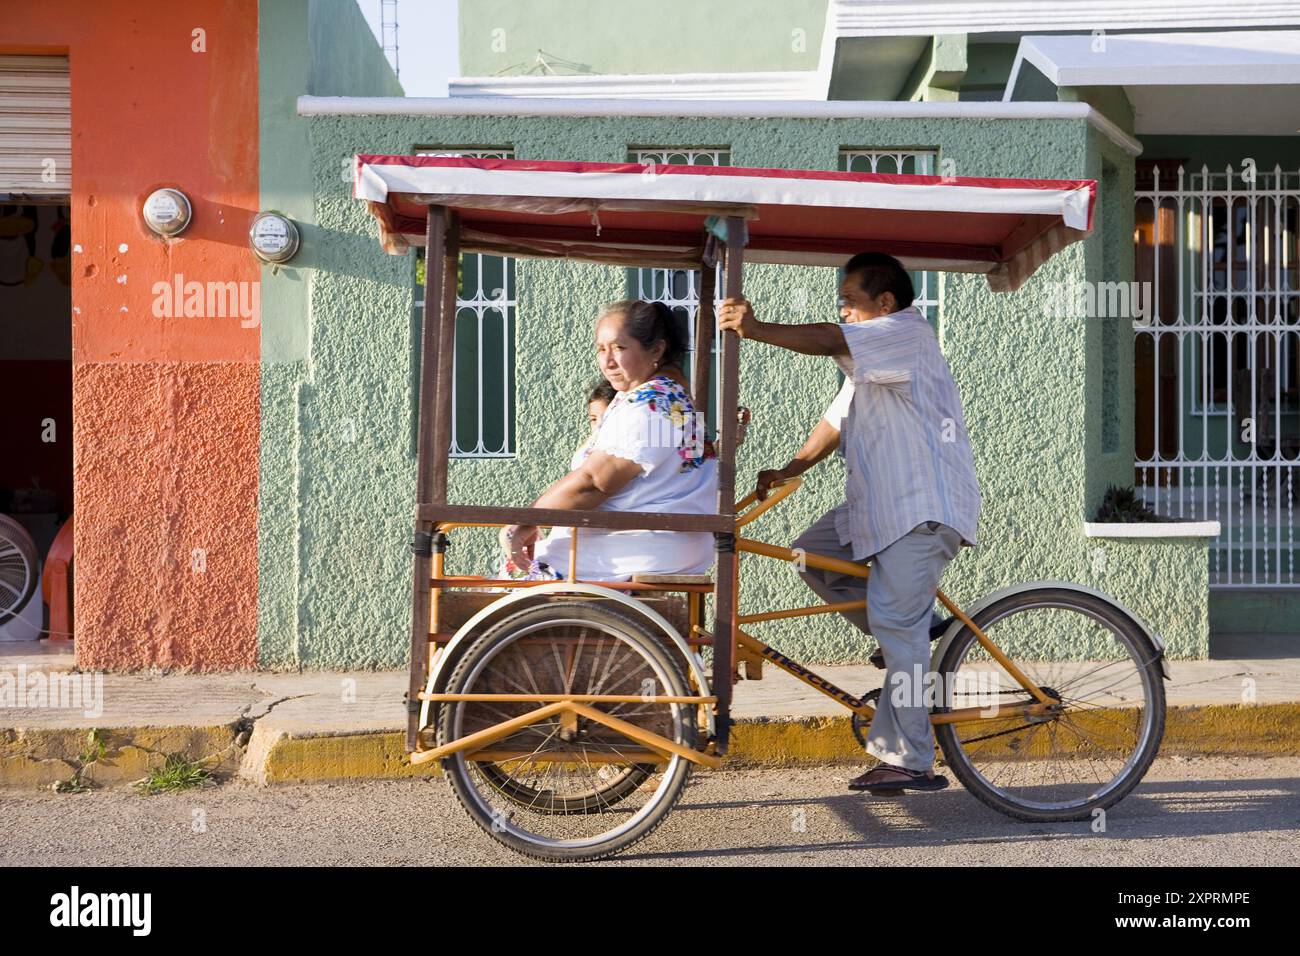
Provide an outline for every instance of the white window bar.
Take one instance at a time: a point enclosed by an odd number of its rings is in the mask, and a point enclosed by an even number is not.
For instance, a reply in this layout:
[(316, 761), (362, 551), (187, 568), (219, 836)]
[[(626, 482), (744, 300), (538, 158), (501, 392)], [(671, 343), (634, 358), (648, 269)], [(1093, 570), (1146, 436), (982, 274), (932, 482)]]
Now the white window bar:
[[(934, 150), (883, 148), (879, 149), (841, 149), (840, 154), (840, 170), (849, 172), (864, 173), (933, 175), (938, 152)], [(940, 291), (939, 274), (926, 271), (912, 272), (916, 295), (914, 303), (932, 324), (937, 322)]]
[[(1296, 539), (1295, 510), (1300, 457), (1300, 171), (1248, 171), (1229, 166), (1219, 173), (1204, 166), (1188, 174), (1182, 167), (1153, 170), (1152, 188), (1134, 194), (1139, 222), (1149, 213), (1152, 231), (1151, 324), (1134, 332), (1151, 343), (1152, 445), (1137, 457), (1138, 493), (1157, 513), (1192, 520), (1220, 520), (1223, 531), (1210, 550), (1210, 585), (1217, 589), (1296, 588), (1300, 546)], [(1161, 379), (1171, 380), (1163, 399), (1177, 404), (1177, 418), (1161, 420)], [(1161, 280), (1161, 270), (1173, 268), (1174, 283)]]
[[(686, 317), (688, 328), (688, 347), (685, 372), (690, 379), (694, 367), (696, 319), (698, 314), (699, 294), (696, 270), (683, 270), (642, 268), (630, 270), (630, 283), (634, 297), (650, 301), (660, 301)], [(730, 153), (728, 149), (714, 148), (655, 147), (651, 148), (633, 148), (630, 152), (632, 162), (645, 164), (723, 166), (730, 165)], [(713, 396), (708, 416), (713, 420), (721, 401), (719, 377), (715, 372), (709, 377), (713, 387)], [(721, 267), (719, 262), (715, 274), (715, 308), (723, 299)], [(716, 334), (709, 347), (714, 355), (717, 351)]]
[[(474, 352), (477, 364), (473, 390), (461, 383), (458, 349), (453, 352), (452, 424), (451, 458), (512, 458), (516, 456), (515, 439), (511, 418), (515, 402), (512, 387), (514, 376), (514, 321), (517, 302), (513, 259), (476, 253), (462, 253), (462, 276), (474, 278), (473, 288), (463, 289), (457, 300), (457, 337), (471, 329), (476, 336)], [(513, 151), (508, 149), (423, 149), (415, 153), (421, 156), (455, 156), (477, 158), (513, 158)], [(488, 382), (499, 368), (500, 377), (499, 420), (485, 424)], [(500, 333), (500, 354), (486, 354), (484, 331), (494, 324)], [(461, 426), (460, 412), (468, 401), (476, 413), (476, 427), (468, 430)], [(500, 275), (500, 284), (487, 289), (484, 284), (487, 275)], [(423, 285), (417, 289), (416, 309), (423, 309)], [(500, 431), (500, 440), (489, 440), (489, 434)]]

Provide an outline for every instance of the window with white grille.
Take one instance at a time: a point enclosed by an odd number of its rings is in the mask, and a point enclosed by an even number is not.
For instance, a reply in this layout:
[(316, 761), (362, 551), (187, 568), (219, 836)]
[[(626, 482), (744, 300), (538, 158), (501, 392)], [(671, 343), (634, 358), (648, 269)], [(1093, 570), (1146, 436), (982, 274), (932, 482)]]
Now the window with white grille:
[[(451, 456), (461, 458), (511, 458), (516, 454), (515, 431), (515, 343), (516, 303), (515, 262), (512, 258), (464, 252), (460, 258), (460, 273), (453, 358), (452, 421)], [(417, 250), (417, 286), (413, 369), (418, 383), (420, 329), (423, 318), (424, 272), (424, 249)], [(425, 149), (416, 152), (424, 156), (461, 156), (479, 158), (513, 158), (510, 149)]]
[[(699, 273), (693, 270), (643, 268), (628, 270), (628, 297), (663, 302), (686, 319), (689, 331), (689, 342), (684, 371), (691, 378), (696, 348), (695, 331), (699, 300)], [(630, 160), (637, 163), (667, 165), (729, 166), (731, 152), (725, 148), (644, 147), (630, 149)], [(716, 367), (716, 335), (714, 341), (708, 344), (711, 353), (709, 381), (713, 383), (715, 395), (709, 406), (708, 429), (713, 431), (716, 409), (721, 398), (717, 393), (718, 379)], [(722, 297), (720, 264), (715, 276), (715, 305)]]
[[(840, 151), (839, 170), (857, 173), (904, 174), (915, 175), (935, 175), (936, 150), (896, 149), (844, 149)], [(934, 327), (938, 325), (939, 275), (933, 272), (917, 270), (910, 273), (916, 296), (914, 303), (923, 313)]]

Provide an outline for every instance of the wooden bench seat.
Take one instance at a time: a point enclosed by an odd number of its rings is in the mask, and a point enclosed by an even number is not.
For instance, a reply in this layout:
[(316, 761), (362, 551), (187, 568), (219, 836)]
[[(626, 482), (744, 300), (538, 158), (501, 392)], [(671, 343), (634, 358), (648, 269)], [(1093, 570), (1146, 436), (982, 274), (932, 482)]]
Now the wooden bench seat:
[(661, 585), (681, 584), (698, 585), (702, 584), (712, 586), (713, 582), (712, 576), (708, 574), (663, 574), (644, 573), (632, 575), (632, 583), (656, 584)]

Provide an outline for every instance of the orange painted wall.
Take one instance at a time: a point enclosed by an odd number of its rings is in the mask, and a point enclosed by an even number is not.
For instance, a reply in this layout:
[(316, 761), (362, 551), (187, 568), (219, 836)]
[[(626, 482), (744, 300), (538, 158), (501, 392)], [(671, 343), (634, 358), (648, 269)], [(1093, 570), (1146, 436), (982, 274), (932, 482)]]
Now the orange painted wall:
[[(259, 318), (155, 316), (156, 282), (247, 283), (251, 295), (260, 270), (247, 245), (247, 231), (258, 202), (258, 0), (42, 0), (38, 3), (8, 4), (0, 21), (0, 53), (63, 53), (70, 57), (73, 143), (72, 195), (75, 504), (76, 652), (79, 666), (120, 670), (154, 666), (212, 670), (253, 667), (256, 661)], [(181, 238), (164, 243), (145, 228), (139, 212), (145, 196), (163, 184), (184, 190), (194, 205), (194, 222)], [(196, 29), (203, 30), (204, 52), (194, 51)]]

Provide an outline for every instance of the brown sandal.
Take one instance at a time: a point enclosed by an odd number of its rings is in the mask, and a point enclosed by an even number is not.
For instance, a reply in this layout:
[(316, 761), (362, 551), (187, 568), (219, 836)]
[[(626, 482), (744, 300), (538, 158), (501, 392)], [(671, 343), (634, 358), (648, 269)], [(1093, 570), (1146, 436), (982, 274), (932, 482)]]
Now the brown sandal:
[(849, 782), (848, 789), (856, 791), (866, 790), (874, 795), (891, 794), (908, 790), (931, 791), (946, 789), (948, 785), (948, 779), (943, 776), (924, 771), (916, 771), (906, 768), (885, 763), (881, 763)]

